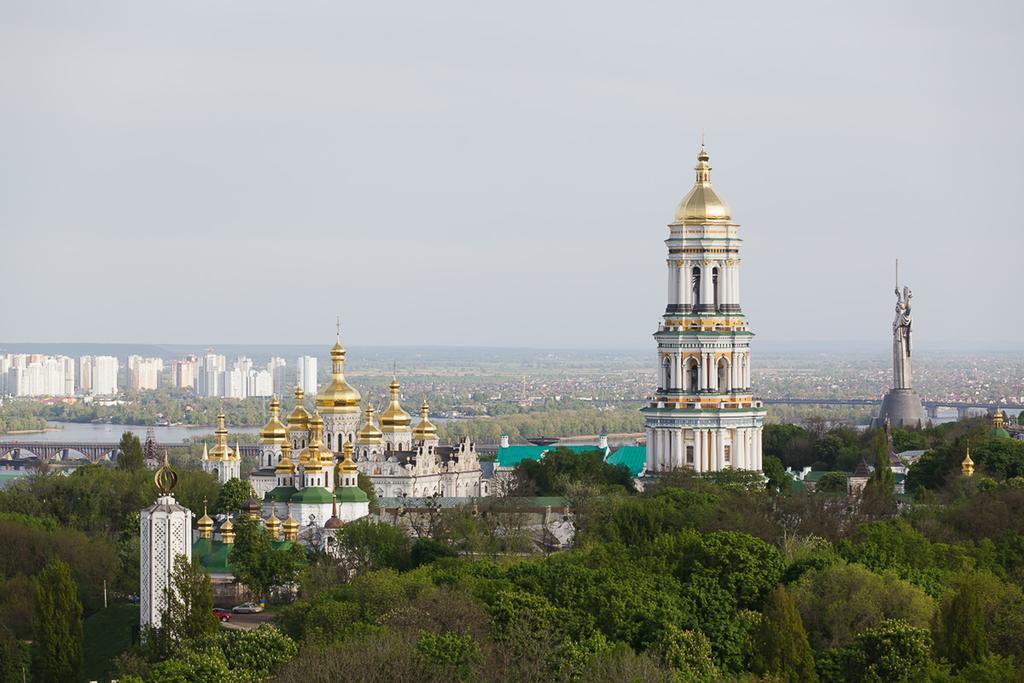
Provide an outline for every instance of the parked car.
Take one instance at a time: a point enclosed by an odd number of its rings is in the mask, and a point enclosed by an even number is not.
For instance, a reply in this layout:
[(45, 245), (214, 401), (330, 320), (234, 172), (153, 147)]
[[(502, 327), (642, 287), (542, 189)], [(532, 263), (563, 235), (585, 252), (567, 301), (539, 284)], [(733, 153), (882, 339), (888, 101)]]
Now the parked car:
[(264, 607), (257, 603), (251, 602), (246, 602), (233, 607), (232, 612), (240, 614), (245, 614), (258, 613), (264, 611)]
[(220, 608), (213, 608), (212, 614), (222, 622), (228, 622), (232, 617), (232, 613), (226, 609)]

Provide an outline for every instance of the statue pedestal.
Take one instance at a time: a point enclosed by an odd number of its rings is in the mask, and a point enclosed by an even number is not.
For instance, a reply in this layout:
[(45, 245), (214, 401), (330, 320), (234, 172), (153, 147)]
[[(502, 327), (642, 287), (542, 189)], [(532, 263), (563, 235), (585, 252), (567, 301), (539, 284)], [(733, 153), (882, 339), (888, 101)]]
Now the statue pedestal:
[(872, 423), (872, 427), (880, 427), (884, 425), (887, 418), (893, 428), (918, 429), (927, 425), (928, 419), (919, 396), (913, 389), (897, 389), (893, 388), (885, 396), (878, 416)]

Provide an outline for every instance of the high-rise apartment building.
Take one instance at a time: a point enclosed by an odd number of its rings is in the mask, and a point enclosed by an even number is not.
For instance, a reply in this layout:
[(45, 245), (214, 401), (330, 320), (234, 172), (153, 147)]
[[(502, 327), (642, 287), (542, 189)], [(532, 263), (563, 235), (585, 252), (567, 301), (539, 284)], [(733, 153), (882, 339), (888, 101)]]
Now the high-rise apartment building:
[(2, 376), (2, 387), (0, 393), (18, 396), (72, 396), (75, 392), (75, 361), (65, 356), (46, 356), (38, 354), (3, 354), (0, 369)]
[(154, 390), (158, 388), (160, 374), (163, 370), (163, 360), (159, 358), (144, 358), (140, 356), (129, 356), (128, 365), (131, 388), (135, 390)]
[(296, 360), (297, 372), (297, 386), (300, 386), (306, 394), (315, 395), (317, 391), (317, 358), (312, 356), (301, 356)]
[(272, 374), (272, 394), (282, 396), (289, 392), (293, 387), (288, 387), (286, 374), (287, 370), (286, 360), (279, 357), (272, 357), (268, 363), (267, 370)]
[(175, 387), (179, 389), (195, 389), (197, 376), (198, 364), (197, 358), (193, 355), (189, 355), (182, 359), (174, 362), (174, 377)]
[(102, 396), (111, 396), (117, 394), (119, 362), (117, 358), (112, 356), (93, 356), (91, 360), (91, 394)]

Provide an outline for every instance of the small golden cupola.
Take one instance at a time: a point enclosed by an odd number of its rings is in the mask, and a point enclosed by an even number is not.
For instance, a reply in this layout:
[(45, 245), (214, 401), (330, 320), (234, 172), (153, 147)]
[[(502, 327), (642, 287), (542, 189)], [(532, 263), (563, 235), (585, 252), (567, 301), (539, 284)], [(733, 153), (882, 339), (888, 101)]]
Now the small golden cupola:
[(332, 379), (321, 389), (316, 398), (316, 406), (319, 413), (326, 414), (359, 414), (361, 397), (357, 390), (347, 383), (344, 374), (344, 365), (346, 353), (340, 342), (340, 331), (335, 343), (330, 352), (332, 363)]
[(272, 505), (271, 513), (265, 524), (267, 530), (271, 536), (274, 541), (280, 540), (281, 521), (277, 518), (276, 513), (275, 506)]
[(295, 465), (291, 458), (291, 445), (286, 441), (281, 446), (281, 457), (275, 468), (275, 473), (279, 475), (293, 475), (295, 471)]
[(291, 505), (289, 501), (287, 508), (288, 516), (283, 523), (284, 539), (290, 541), (296, 541), (299, 527), (298, 521), (292, 516)]
[(396, 377), (393, 378), (389, 386), (390, 398), (390, 402), (387, 408), (380, 416), (380, 430), (384, 433), (407, 433), (411, 431), (411, 426), (412, 420), (411, 415), (402, 408), (399, 401), (400, 387)]
[(416, 441), (426, 442), (438, 440), (438, 431), (436, 426), (429, 421), (429, 405), (425, 399), (421, 404), (420, 413), (421, 417), (420, 421), (413, 430), (413, 436)]
[(299, 463), (306, 471), (319, 470), (322, 466), (321, 456), (323, 428), (323, 420), (317, 412), (309, 418), (308, 424), (309, 428), (309, 445), (301, 451), (299, 455)]
[(310, 415), (304, 406), (304, 393), (300, 385), (297, 385), (294, 392), (295, 406), (287, 418), (287, 428), (289, 432), (302, 431), (307, 431)]
[(203, 539), (212, 539), (214, 522), (207, 512), (207, 500), (204, 496), (203, 502), (204, 506), (204, 512), (197, 522), (199, 537)]
[(697, 158), (695, 185), (680, 203), (676, 211), (674, 224), (699, 225), (709, 223), (728, 224), (731, 220), (731, 211), (726, 203), (713, 188), (710, 181), (710, 173), (709, 156), (702, 143)]
[(287, 440), (287, 427), (281, 422), (280, 415), (280, 402), (277, 396), (273, 395), (269, 404), (270, 412), (270, 418), (260, 433), (261, 444), (284, 444)]
[(228, 433), (225, 422), (225, 415), (222, 413), (217, 416), (217, 426), (215, 430), (215, 446), (209, 450), (206, 459), (213, 461), (224, 461), (237, 460), (239, 456), (234, 449), (229, 446), (227, 441)]
[(221, 525), (219, 530), (221, 535), (222, 542), (226, 544), (233, 544), (235, 539), (235, 533), (234, 526), (230, 518), (227, 518)]
[(382, 438), (383, 434), (377, 426), (374, 417), (375, 411), (372, 405), (368, 403), (364, 412), (364, 422), (357, 433), (357, 445), (378, 445), (382, 443)]
[(975, 468), (974, 463), (970, 456), (970, 449), (968, 445), (966, 452), (966, 456), (962, 462), (962, 474), (968, 477), (972, 476)]

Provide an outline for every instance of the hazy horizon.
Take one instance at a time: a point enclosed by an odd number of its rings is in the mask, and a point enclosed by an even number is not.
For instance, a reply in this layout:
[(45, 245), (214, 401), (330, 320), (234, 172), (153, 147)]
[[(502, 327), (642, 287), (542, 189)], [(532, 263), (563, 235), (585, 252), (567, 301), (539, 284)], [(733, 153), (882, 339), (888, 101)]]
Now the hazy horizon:
[(0, 229), (6, 249), (0, 338), (13, 345), (37, 339), (202, 346), (211, 337), (226, 345), (331, 345), (338, 314), (346, 346), (655, 350), (651, 336), (665, 307), (665, 237), (675, 206), (691, 187), (698, 139), (705, 130), (716, 189), (728, 200), (744, 241), (741, 294), (758, 350), (774, 344), (841, 346), (859, 339), (887, 354), (893, 307), (893, 259), (900, 257), (901, 282), (914, 288), (916, 347), (1017, 348), (1024, 340), (1024, 318), (987, 313), (1017, 299), (1021, 234), (1018, 199), (1024, 176), (1023, 110), (1016, 65), (1024, 62), (1024, 6), (1009, 2), (648, 4), (532, 3), (490, 7), (456, 2), (389, 4), (275, 3), (0, 2), (0, 98)]

